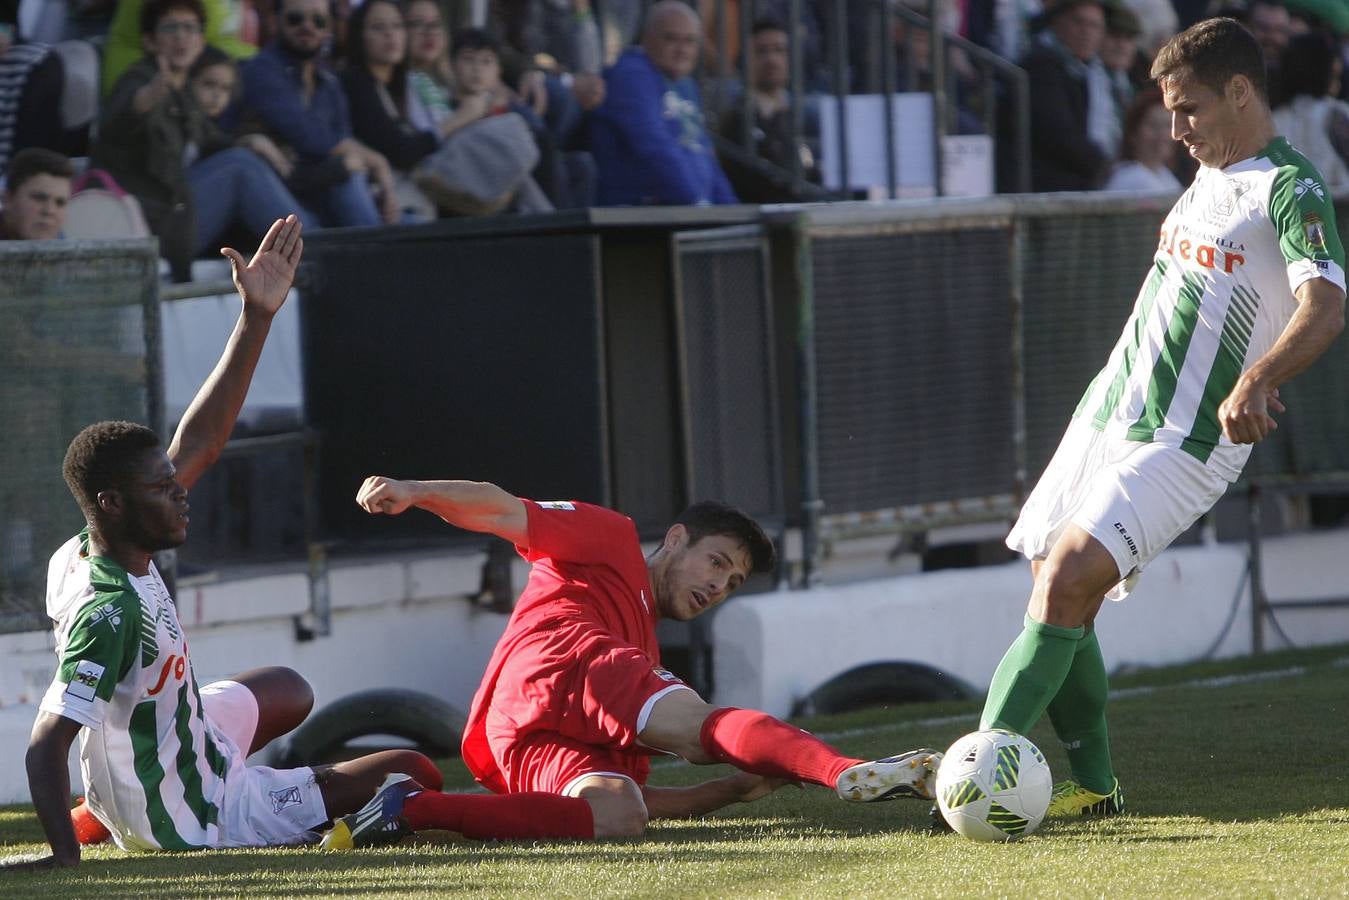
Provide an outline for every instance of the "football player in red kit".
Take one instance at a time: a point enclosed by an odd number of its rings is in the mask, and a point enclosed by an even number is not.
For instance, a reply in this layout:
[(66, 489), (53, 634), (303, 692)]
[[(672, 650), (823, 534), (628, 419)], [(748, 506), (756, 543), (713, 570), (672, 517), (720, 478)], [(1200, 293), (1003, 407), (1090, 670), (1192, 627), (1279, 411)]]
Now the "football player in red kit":
[[(338, 820), (323, 845), (341, 849), (387, 843), (421, 829), (451, 830), (475, 838), (587, 838), (640, 835), (650, 817), (686, 817), (762, 797), (786, 782), (809, 782), (835, 789), (844, 800), (863, 802), (908, 797), (930, 799), (941, 754), (925, 749), (870, 762), (844, 756), (814, 736), (758, 711), (711, 706), (660, 664), (655, 624), (662, 618), (689, 620), (720, 604), (753, 573), (773, 570), (774, 546), (754, 520), (729, 506), (705, 501), (685, 510), (650, 557), (643, 556), (634, 522), (617, 512), (580, 502), (535, 502), (513, 496), (495, 485), (462, 481), (400, 481), (373, 475), (359, 489), (356, 502), (371, 514), (398, 515), (413, 507), (430, 511), (452, 525), (510, 540), (533, 569), (472, 704), (462, 748), (465, 763), (492, 795), (447, 794), (425, 789), (407, 776), (390, 776), (380, 793), (361, 811)], [(690, 787), (664, 788), (646, 785), (650, 754), (670, 753), (696, 764), (729, 763), (740, 772)]]

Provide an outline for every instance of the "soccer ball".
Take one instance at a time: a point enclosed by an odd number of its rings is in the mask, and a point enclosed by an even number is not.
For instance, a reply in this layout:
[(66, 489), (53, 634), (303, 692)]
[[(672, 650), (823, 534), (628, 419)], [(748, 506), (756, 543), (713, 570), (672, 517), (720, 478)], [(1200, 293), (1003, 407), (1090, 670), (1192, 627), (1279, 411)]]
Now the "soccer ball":
[(966, 734), (947, 750), (937, 776), (936, 794), (941, 813), (955, 830), (966, 837), (983, 842), (1012, 841), (1033, 833), (1045, 816), (1051, 798), (1052, 779), (1049, 767), (1039, 749), (1023, 736), (999, 728)]

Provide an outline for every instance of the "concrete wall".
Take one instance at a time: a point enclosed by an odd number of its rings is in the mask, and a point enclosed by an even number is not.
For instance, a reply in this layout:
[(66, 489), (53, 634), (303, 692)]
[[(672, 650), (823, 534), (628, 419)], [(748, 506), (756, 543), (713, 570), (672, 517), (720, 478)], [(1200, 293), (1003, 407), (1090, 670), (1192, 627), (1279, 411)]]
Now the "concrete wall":
[[(1020, 631), (1030, 585), (1029, 564), (1023, 561), (999, 566), (950, 570), (736, 599), (717, 614), (714, 632), (715, 701), (719, 704), (759, 708), (779, 716), (789, 714), (796, 703), (827, 680), (861, 664), (885, 661), (917, 662), (932, 666), (985, 690), (1005, 649)], [(1097, 620), (1106, 667), (1167, 665), (1195, 660), (1207, 654), (1230, 657), (1251, 652), (1250, 595), (1242, 576), (1246, 562), (1244, 544), (1175, 548), (1153, 561), (1126, 602), (1106, 604)], [(1349, 594), (1349, 531), (1335, 531), (1272, 539), (1263, 544), (1267, 594), (1274, 600)], [(1349, 642), (1349, 607), (1276, 612), (1284, 631), (1297, 645)], [(1276, 649), (1284, 645), (1267, 626), (1266, 647)]]

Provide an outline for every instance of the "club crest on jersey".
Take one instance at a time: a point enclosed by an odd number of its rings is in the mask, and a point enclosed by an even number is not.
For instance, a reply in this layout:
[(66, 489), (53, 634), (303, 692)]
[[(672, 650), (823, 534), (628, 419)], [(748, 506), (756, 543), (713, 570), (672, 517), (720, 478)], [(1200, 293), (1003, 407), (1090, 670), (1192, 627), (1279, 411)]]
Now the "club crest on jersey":
[(121, 625), (121, 618), (120, 611), (111, 603), (106, 603), (94, 611), (90, 617), (90, 622), (91, 626), (97, 625), (101, 622), (106, 622), (114, 631)]
[(1251, 186), (1240, 179), (1230, 179), (1227, 184), (1227, 194), (1215, 199), (1209, 209), (1209, 215), (1223, 222), (1232, 216), (1236, 210), (1241, 198), (1251, 190)]
[(1325, 193), (1323, 187), (1314, 179), (1310, 177), (1303, 177), (1295, 181), (1294, 186), (1294, 193), (1296, 198), (1301, 198), (1310, 191), (1320, 200), (1325, 200)]
[(89, 660), (83, 660), (78, 663), (65, 692), (69, 696), (91, 703), (95, 698), (97, 689), (105, 670), (104, 666)]
[(575, 511), (575, 506), (572, 502), (566, 501), (543, 501), (537, 504), (542, 508), (549, 509)]
[(1325, 232), (1323, 222), (1319, 216), (1313, 213), (1304, 217), (1304, 236), (1309, 246), (1320, 249), (1325, 249)]
[(284, 809), (295, 806), (300, 806), (303, 802), (298, 785), (269, 792), (275, 814), (281, 813)]

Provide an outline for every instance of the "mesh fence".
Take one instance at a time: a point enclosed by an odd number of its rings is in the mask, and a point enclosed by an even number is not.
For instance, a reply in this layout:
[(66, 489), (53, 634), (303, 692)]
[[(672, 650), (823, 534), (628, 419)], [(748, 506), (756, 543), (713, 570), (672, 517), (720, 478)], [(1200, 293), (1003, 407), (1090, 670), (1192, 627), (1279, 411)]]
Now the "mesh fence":
[(727, 236), (716, 231), (677, 235), (678, 306), (681, 377), (684, 397), (684, 437), (690, 499), (721, 499), (766, 519), (782, 518), (778, 425), (773, 357), (773, 330), (767, 297), (763, 238), (756, 227), (743, 236)]
[(816, 236), (812, 241), (820, 492), (829, 515), (1005, 494), (1014, 489), (1012, 358), (1012, 309), (1009, 290), (1010, 243), (1006, 228), (975, 228), (871, 235)]
[(82, 517), (63, 482), (61, 468), (66, 446), (76, 433), (95, 420), (119, 418), (154, 424), (157, 411), (158, 311), (154, 285), (157, 261), (153, 242), (134, 241), (92, 244), (65, 244), (59, 249), (16, 242), (0, 243), (0, 417), (7, 431), (0, 445), (0, 632), (46, 626), (43, 597), (47, 561), (52, 551), (82, 527)]
[[(810, 232), (817, 390), (818, 476), (827, 529), (876, 524), (917, 528), (999, 517), (1043, 472), (1080, 397), (1117, 340), (1152, 259), (1169, 199), (1096, 196), (1001, 197), (944, 210), (918, 207), (862, 210), (851, 225), (839, 208), (815, 214)], [(1246, 476), (1310, 479), (1349, 473), (1349, 405), (1342, 400), (1349, 377), (1349, 356), (1334, 349), (1281, 391), (1288, 407), (1276, 432), (1254, 449)], [(1349, 222), (1349, 203), (1337, 209), (1339, 223)], [(1025, 481), (1017, 481), (1017, 462), (1024, 464)]]

